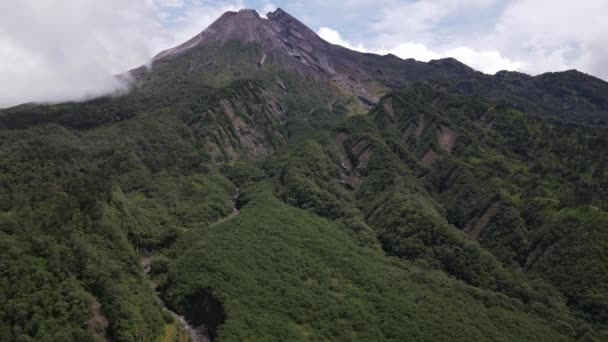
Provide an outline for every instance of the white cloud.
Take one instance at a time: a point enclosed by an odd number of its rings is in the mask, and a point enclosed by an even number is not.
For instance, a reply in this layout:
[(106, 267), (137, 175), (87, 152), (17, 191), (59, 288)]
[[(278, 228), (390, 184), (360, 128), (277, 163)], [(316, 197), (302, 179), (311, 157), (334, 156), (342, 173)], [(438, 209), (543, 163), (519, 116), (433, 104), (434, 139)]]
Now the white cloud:
[(442, 0), (430, 1), (418, 0), (405, 2), (394, 0), (370, 26), (373, 36), (364, 42), (367, 48), (372, 47), (376, 50), (388, 46), (390, 50), (397, 50), (399, 56), (408, 56), (421, 60), (437, 57), (452, 56), (481, 71), (492, 73), (499, 69), (518, 70), (533, 74), (575, 68), (608, 79), (608, 24), (604, 17), (608, 14), (608, 0), (584, 0), (574, 3), (570, 0)]
[(409, 2), (396, 1), (389, 5), (383, 7), (381, 19), (373, 24), (373, 29), (385, 44), (397, 44), (407, 40), (428, 41), (439, 39), (434, 33), (434, 30), (446, 19), (464, 12), (487, 8), (496, 4), (498, 0), (436, 0), (430, 1), (418, 0)]
[(382, 49), (378, 51), (381, 54), (386, 54), (390, 53), (402, 58), (406, 59), (411, 58), (421, 61), (427, 62), (430, 60), (442, 58), (442, 54), (436, 51), (433, 51), (423, 44), (419, 43), (411, 42), (406, 42), (390, 48), (386, 49)]
[(514, 71), (519, 70), (526, 64), (521, 61), (514, 61), (501, 55), (500, 51), (492, 50), (477, 50), (470, 47), (463, 46), (445, 49), (432, 49), (420, 43), (407, 42), (386, 50), (381, 50), (377, 52), (381, 54), (391, 53), (402, 58), (413, 58), (417, 60), (427, 62), (431, 60), (436, 59), (452, 57), (473, 68), (488, 74), (493, 74), (502, 70), (510, 70)]
[[(438, 0), (434, 1), (418, 0), (409, 1), (391, 0), (382, 0), (381, 10), (373, 12), (371, 8), (357, 1), (359, 14), (354, 16), (351, 9), (340, 11), (332, 5), (323, 5), (323, 1), (314, 1), (321, 8), (332, 8), (332, 14), (324, 20), (343, 17), (347, 13), (350, 21), (334, 24), (341, 28), (358, 27), (350, 31), (345, 31), (351, 39), (346, 39), (334, 32), (334, 42), (357, 50), (389, 52), (404, 58), (409, 57), (424, 61), (435, 58), (454, 57), (479, 70), (489, 73), (502, 69), (523, 71), (534, 75), (550, 71), (559, 71), (574, 68), (608, 80), (608, 22), (605, 17), (608, 13), (608, 0), (582, 0), (577, 3), (567, 0)], [(363, 43), (352, 44), (355, 40)]]
[(277, 6), (271, 3), (265, 3), (259, 12), (262, 17), (265, 18), (268, 13), (273, 12), (277, 9)]
[[(0, 108), (27, 102), (52, 102), (80, 100), (109, 93), (124, 86), (113, 75), (146, 63), (156, 53), (185, 41), (201, 31), (227, 10), (234, 10), (244, 7), (241, 1), (207, 3), (196, 0), (55, 0), (51, 1), (29, 0), (0, 1)], [(171, 13), (182, 16), (183, 20), (167, 25)]]
[(412, 58), (421, 61), (427, 62), (431, 60), (449, 57), (453, 57), (477, 70), (487, 73), (493, 74), (501, 70), (517, 70), (521, 68), (525, 65), (523, 62), (513, 61), (503, 56), (497, 50), (476, 50), (472, 48), (463, 46), (453, 48), (433, 49), (423, 44), (415, 42), (407, 42), (388, 47), (383, 47), (376, 49), (371, 49), (366, 47), (361, 43), (353, 44), (345, 40), (338, 31), (327, 27), (322, 27), (316, 32), (319, 36), (330, 43), (340, 45), (355, 51), (374, 53), (383, 55), (391, 53), (403, 59)]
[(456, 47), (448, 50), (442, 53), (442, 58), (449, 57), (453, 57), (466, 64), (476, 69), (486, 73), (493, 74), (501, 70), (521, 70), (526, 64), (522, 61), (515, 61), (501, 55), (500, 51), (494, 50), (478, 50), (468, 47)]
[(444, 21), (464, 11), (479, 10), (485, 10), (497, 4), (498, 0), (448, 0), (402, 2), (395, 1), (386, 5), (379, 19), (370, 25), (374, 35), (364, 43), (354, 44), (343, 38), (337, 30), (322, 26), (317, 33), (323, 38), (331, 43), (341, 45), (353, 50), (382, 54), (390, 53), (402, 58), (413, 58), (420, 61), (428, 61), (434, 59), (453, 57), (477, 70), (492, 74), (501, 70), (518, 70), (526, 66), (522, 61), (504, 56), (500, 51), (490, 45), (480, 46), (458, 36), (454, 32), (454, 36), (446, 37), (438, 33)]
[(81, 0), (77, 1), (57, 0), (52, 1), (20, 0), (20, 1), (0, 1), (0, 107), (14, 105), (24, 102), (74, 100), (89, 96), (99, 95), (115, 89), (121, 85), (112, 75), (144, 61), (151, 54), (150, 42), (164, 36), (151, 4), (144, 1), (105, 0), (101, 2), (94, 0)]
[(347, 41), (342, 38), (340, 33), (332, 28), (326, 27), (321, 27), (316, 33), (323, 39), (330, 43), (342, 46), (352, 50), (363, 52), (368, 52), (368, 50), (363, 47), (361, 43), (357, 44), (356, 46)]
[(492, 45), (514, 56), (526, 60), (527, 64), (523, 69), (528, 72), (534, 73), (575, 68), (608, 79), (608, 34), (608, 21), (604, 20), (608, 12), (608, 1), (602, 0), (582, 0), (577, 3), (567, 0), (515, 0), (508, 3), (498, 18), (495, 28), (488, 36), (484, 43)]
[(77, 100), (102, 95), (128, 86), (114, 77), (107, 68), (92, 61), (72, 64), (69, 60), (74, 62), (74, 58), (69, 58), (64, 62), (57, 63), (22, 47), (12, 41), (0, 40), (0, 60), (4, 61), (0, 65), (0, 108), (15, 105), (26, 102), (47, 102)]

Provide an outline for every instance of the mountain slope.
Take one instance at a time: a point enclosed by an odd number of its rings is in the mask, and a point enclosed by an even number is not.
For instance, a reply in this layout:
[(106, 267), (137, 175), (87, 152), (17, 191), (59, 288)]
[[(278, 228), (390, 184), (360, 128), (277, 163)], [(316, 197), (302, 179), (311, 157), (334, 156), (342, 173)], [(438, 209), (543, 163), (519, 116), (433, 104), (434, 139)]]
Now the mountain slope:
[[(576, 72), (532, 76), (503, 72), (494, 76), (482, 74), (451, 58), (427, 63), (356, 52), (325, 42), (295, 18), (280, 9), (263, 18), (253, 11), (227, 12), (196, 38), (156, 56), (150, 66), (130, 71), (135, 82), (130, 93), (79, 103), (17, 106), (0, 113), (0, 340), (63, 340), (164, 341), (187, 335), (160, 304), (148, 284), (152, 282), (169, 309), (179, 313), (215, 340), (246, 340), (604, 340), (608, 337), (606, 259), (608, 178), (606, 165), (605, 82)], [(139, 261), (150, 260), (148, 276)]]
[[(541, 275), (563, 290), (571, 306), (581, 308), (586, 297), (593, 302), (588, 309), (582, 309), (588, 317), (601, 320), (605, 304), (599, 304), (598, 298), (605, 298), (605, 273), (602, 269), (605, 258), (600, 252), (606, 240), (594, 234), (605, 234), (607, 222), (604, 217), (607, 206), (605, 160), (606, 128), (586, 129), (566, 127), (527, 117), (523, 113), (504, 107), (499, 107), (426, 85), (419, 85), (407, 91), (385, 97), (374, 113), (376, 122), (396, 145), (410, 152), (426, 169), (423, 173), (428, 188), (446, 212), (446, 219), (501, 260), (504, 264), (523, 269), (531, 275)], [(577, 244), (566, 246), (562, 244), (566, 228), (557, 228), (558, 222), (568, 223), (569, 237)], [(579, 276), (556, 279), (555, 269)], [(567, 278), (579, 284), (577, 293), (572, 292)], [(586, 252), (579, 251), (580, 246), (586, 246)]]

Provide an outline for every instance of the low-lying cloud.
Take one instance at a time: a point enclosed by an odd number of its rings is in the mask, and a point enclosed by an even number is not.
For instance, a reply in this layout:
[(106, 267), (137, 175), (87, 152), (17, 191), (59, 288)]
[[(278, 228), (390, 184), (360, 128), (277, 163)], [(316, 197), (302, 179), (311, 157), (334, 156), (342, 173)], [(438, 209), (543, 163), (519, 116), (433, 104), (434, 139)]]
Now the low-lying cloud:
[(124, 67), (137, 65), (151, 53), (147, 33), (153, 32), (159, 34), (162, 28), (158, 24), (153, 6), (145, 1), (97, 0), (83, 0), (75, 1), (57, 0), (51, 1), (22, 0), (18, 1), (4, 1), (0, 3), (0, 108), (30, 101), (45, 102), (75, 100), (107, 93), (124, 86), (113, 74), (124, 71)]
[(178, 44), (197, 34), (226, 10), (235, 10), (244, 6), (242, 2), (211, 4), (190, 0), (56, 0), (50, 1), (30, 0), (0, 1), (0, 109), (28, 102), (56, 102), (81, 100), (110, 93), (124, 88), (126, 83), (113, 76), (143, 64), (160, 51)]

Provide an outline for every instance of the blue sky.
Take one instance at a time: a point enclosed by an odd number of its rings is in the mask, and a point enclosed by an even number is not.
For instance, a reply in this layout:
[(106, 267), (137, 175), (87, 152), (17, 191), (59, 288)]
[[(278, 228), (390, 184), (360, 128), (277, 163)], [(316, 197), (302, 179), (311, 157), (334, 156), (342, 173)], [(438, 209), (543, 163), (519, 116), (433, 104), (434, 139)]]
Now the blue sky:
[[(385, 11), (410, 5), (414, 5), (422, 1), (409, 1), (405, 0), (393, 1), (382, 0), (374, 1), (342, 1), (338, 2), (313, 0), (309, 1), (267, 1), (263, 0), (223, 1), (178, 0), (155, 0), (171, 18), (178, 18), (185, 13), (201, 4), (210, 8), (225, 7), (240, 7), (256, 9), (259, 13), (263, 14), (267, 11), (280, 7), (296, 17), (316, 31), (322, 27), (330, 27), (339, 31), (342, 37), (349, 41), (360, 42), (373, 40), (377, 34), (375, 25), (380, 24), (385, 18)], [(504, 6), (504, 1), (468, 1), (464, 0), (461, 7), (442, 20), (436, 30), (465, 31), (476, 30), (493, 25)], [(171, 26), (171, 20), (167, 20), (167, 25)], [(441, 0), (436, 3), (442, 8)], [(466, 7), (470, 7), (465, 10), (459, 10)], [(425, 1), (429, 4), (433, 1)]]
[(21, 0), (17, 1), (0, 1), (0, 107), (31, 101), (58, 101), (93, 96), (116, 87), (115, 80), (111, 75), (144, 64), (157, 53), (183, 42), (203, 30), (225, 11), (251, 7), (261, 13), (280, 7), (295, 16), (328, 41), (361, 51), (383, 54), (392, 53), (400, 57), (426, 61), (437, 58), (454, 57), (480, 71), (494, 73), (503, 69), (520, 71), (535, 75), (544, 72), (577, 69), (608, 80), (608, 0), (421, 0), (343, 0), (339, 2), (324, 0), (295, 1), (273, 0), (58, 0), (49, 1)]

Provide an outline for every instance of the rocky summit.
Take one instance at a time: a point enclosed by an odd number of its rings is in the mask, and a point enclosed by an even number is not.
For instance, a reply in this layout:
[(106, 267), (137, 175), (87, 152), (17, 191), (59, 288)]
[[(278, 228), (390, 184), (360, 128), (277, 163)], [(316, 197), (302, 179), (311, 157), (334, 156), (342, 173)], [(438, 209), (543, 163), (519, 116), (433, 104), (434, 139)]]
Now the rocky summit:
[(130, 91), (81, 102), (24, 105), (0, 110), (0, 341), (579, 341), (607, 341), (608, 333), (608, 82), (574, 70), (533, 76), (504, 70), (492, 76), (476, 71), (453, 58), (425, 62), (357, 52), (327, 42), (287, 12), (279, 9), (262, 17), (252, 9), (226, 13), (189, 41), (158, 54), (150, 63), (118, 76), (131, 81)]

